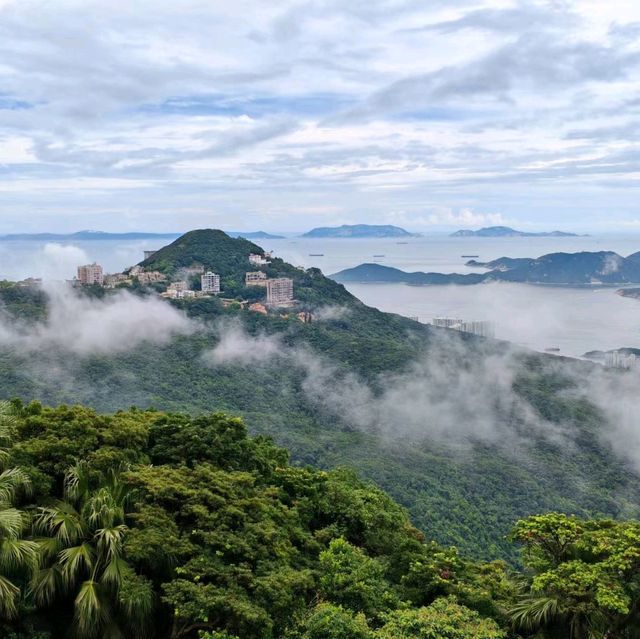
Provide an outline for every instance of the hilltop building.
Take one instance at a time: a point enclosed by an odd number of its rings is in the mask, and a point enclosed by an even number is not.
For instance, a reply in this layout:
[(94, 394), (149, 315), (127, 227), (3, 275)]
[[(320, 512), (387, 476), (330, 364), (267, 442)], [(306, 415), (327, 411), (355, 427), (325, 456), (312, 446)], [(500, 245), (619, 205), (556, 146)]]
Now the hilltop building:
[(134, 265), (136, 266), (132, 266), (129, 270), (129, 275), (132, 277), (136, 277), (143, 273), (145, 269), (138, 265)]
[(270, 264), (270, 262), (264, 255), (254, 254), (250, 254), (248, 259), (250, 263), (257, 265), (265, 265)]
[(77, 277), (81, 285), (85, 286), (97, 284), (97, 285), (102, 286), (104, 281), (103, 267), (94, 262), (93, 264), (80, 266), (77, 269)]
[(110, 289), (116, 288), (119, 284), (131, 284), (131, 281), (126, 274), (122, 273), (117, 273), (111, 274), (104, 275), (103, 282), (103, 287)]
[(166, 281), (166, 276), (162, 273), (158, 271), (152, 271), (146, 272), (146, 271), (138, 274), (138, 281), (144, 285)]
[(293, 300), (293, 280), (289, 278), (276, 278), (267, 280), (267, 304), (272, 305), (283, 305), (290, 304)]
[(490, 322), (487, 321), (467, 320), (452, 318), (435, 318), (431, 321), (433, 326), (441, 328), (446, 328), (485, 337), (493, 337), (495, 333), (494, 325)]
[(252, 272), (247, 272), (245, 275), (245, 286), (258, 286), (267, 287), (267, 276), (265, 272), (259, 271)]
[(220, 275), (209, 271), (210, 272), (203, 273), (201, 277), (201, 289), (203, 293), (206, 293), (216, 295), (221, 292), (220, 279)]
[(186, 290), (188, 290), (188, 286), (187, 282), (183, 281), (175, 281), (177, 282), (173, 282), (168, 286), (167, 290), (170, 291), (182, 292)]

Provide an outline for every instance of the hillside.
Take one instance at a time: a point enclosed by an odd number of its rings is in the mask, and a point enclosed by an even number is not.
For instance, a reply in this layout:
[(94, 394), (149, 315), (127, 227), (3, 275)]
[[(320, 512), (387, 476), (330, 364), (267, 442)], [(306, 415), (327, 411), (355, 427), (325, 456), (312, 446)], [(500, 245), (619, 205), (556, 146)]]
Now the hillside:
[(344, 225), (336, 227), (317, 227), (303, 234), (302, 237), (311, 238), (405, 238), (414, 237), (415, 235), (399, 227), (391, 225), (375, 225), (359, 224), (357, 225)]
[[(415, 525), (442, 544), (457, 544), (465, 555), (479, 558), (516, 557), (505, 536), (515, 520), (532, 513), (557, 510), (584, 515), (630, 516), (640, 512), (636, 473), (616, 455), (601, 435), (607, 423), (601, 410), (580, 393), (581, 385), (575, 381), (591, 372), (587, 364), (511, 352), (502, 344), (436, 329), (367, 307), (316, 269), (303, 272), (275, 257), (266, 270), (295, 278), (299, 307), (310, 309), (314, 320), (304, 324), (292, 312), (253, 313), (235, 306), (225, 308), (217, 297), (165, 302), (142, 290), (133, 295), (108, 291), (103, 298), (61, 298), (30, 289), (0, 288), (0, 299), (6, 302), (0, 356), (0, 383), (4, 394), (51, 405), (80, 402), (106, 413), (130, 405), (197, 414), (220, 410), (242, 415), (252, 433), (268, 434), (290, 449), (294, 463), (329, 468), (348, 465), (379, 484), (411, 512)], [(196, 263), (218, 270), (239, 297), (246, 292), (237, 280), (249, 266), (246, 257), (261, 247), (216, 231), (195, 231), (162, 249), (144, 264), (173, 274)], [(167, 335), (160, 321), (171, 310), (170, 324), (181, 332)], [(21, 321), (29, 316), (34, 324), (32, 330)], [(91, 347), (94, 334), (102, 350)], [(544, 435), (557, 430), (560, 440)], [(510, 374), (495, 374), (498, 365)]]
[(559, 231), (543, 232), (527, 232), (519, 231), (509, 227), (503, 226), (494, 226), (473, 230), (465, 229), (457, 231), (451, 234), (451, 237), (576, 237), (579, 235), (572, 233)]
[(471, 260), (465, 264), (468, 266), (487, 269), (488, 272), (481, 274), (451, 274), (418, 272), (408, 273), (396, 268), (375, 264), (365, 263), (353, 268), (343, 270), (331, 276), (336, 282), (376, 282), (403, 283), (419, 285), (444, 284), (476, 284), (484, 282), (499, 281), (521, 283), (552, 284), (562, 285), (617, 284), (640, 282), (640, 261), (637, 253), (624, 258), (616, 253), (608, 251), (599, 252), (555, 253), (544, 255), (538, 258), (512, 258), (504, 257), (485, 263)]

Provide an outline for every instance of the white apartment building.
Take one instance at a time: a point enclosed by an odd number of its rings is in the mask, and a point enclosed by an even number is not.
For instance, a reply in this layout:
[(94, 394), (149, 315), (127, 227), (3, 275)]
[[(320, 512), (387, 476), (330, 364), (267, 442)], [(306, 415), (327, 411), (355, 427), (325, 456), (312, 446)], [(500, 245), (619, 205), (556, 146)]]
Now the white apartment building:
[(263, 255), (255, 254), (250, 254), (248, 259), (250, 263), (257, 265), (265, 265), (270, 264), (270, 261), (266, 259)]
[(472, 321), (454, 318), (434, 318), (432, 321), (432, 325), (440, 328), (446, 328), (485, 337), (494, 337), (495, 333), (495, 329), (493, 323), (485, 321), (470, 320)]
[(93, 264), (80, 266), (77, 267), (77, 275), (78, 279), (82, 285), (92, 285), (96, 284), (102, 286), (104, 281), (103, 267), (94, 262)]
[(267, 303), (272, 305), (285, 304), (293, 301), (293, 280), (289, 278), (275, 278), (267, 280)]
[(626, 353), (615, 350), (605, 353), (605, 367), (612, 368), (627, 369), (627, 370), (635, 368), (636, 364), (636, 356), (632, 353)]
[(201, 279), (201, 289), (203, 293), (218, 295), (221, 291), (220, 282), (220, 275), (212, 272), (207, 272), (202, 274)]
[(259, 271), (252, 272), (247, 272), (245, 275), (245, 286), (260, 286), (264, 287), (267, 286), (267, 276), (265, 272)]

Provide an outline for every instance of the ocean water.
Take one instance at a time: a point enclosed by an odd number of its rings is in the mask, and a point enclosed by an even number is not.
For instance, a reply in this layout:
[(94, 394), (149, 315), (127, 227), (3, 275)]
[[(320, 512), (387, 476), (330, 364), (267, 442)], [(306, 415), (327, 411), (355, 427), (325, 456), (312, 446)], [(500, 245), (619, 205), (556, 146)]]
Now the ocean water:
[[(365, 303), (383, 310), (417, 318), (428, 323), (433, 317), (450, 316), (471, 320), (488, 320), (494, 323), (496, 336), (535, 349), (560, 348), (560, 354), (578, 356), (589, 350), (640, 346), (640, 301), (615, 295), (616, 288), (580, 288), (537, 286), (521, 284), (486, 284), (473, 286), (414, 287), (401, 284), (350, 284), (348, 289)], [(453, 238), (436, 235), (422, 238), (365, 240), (335, 240), (291, 238), (258, 242), (263, 248), (296, 265), (318, 267), (327, 275), (366, 262), (377, 262), (409, 271), (470, 272), (462, 255), (477, 255), (479, 260), (488, 261), (502, 256), (517, 257), (536, 257), (545, 253), (612, 250), (624, 256), (640, 250), (640, 236), (603, 236), (564, 238)], [(56, 242), (22, 241), (0, 242), (0, 279), (21, 279), (28, 276), (62, 279), (74, 277), (76, 265), (96, 261), (102, 264), (107, 272), (118, 271), (141, 260), (144, 250), (158, 249), (168, 240), (94, 241)]]

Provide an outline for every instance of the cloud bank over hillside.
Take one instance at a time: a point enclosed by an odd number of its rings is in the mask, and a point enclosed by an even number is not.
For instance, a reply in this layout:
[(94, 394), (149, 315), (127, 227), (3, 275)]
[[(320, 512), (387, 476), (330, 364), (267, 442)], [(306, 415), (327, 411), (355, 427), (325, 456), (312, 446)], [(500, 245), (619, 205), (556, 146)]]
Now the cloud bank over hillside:
[[(238, 325), (225, 325), (219, 329), (219, 343), (205, 354), (204, 363), (213, 369), (222, 366), (285, 366), (299, 370), (301, 387), (312, 409), (338, 420), (349, 427), (379, 436), (390, 443), (433, 442), (466, 451), (476, 444), (493, 446), (512, 456), (528, 459), (528, 450), (542, 441), (569, 450), (575, 445), (580, 432), (577, 423), (549, 421), (516, 389), (523, 376), (523, 351), (509, 347), (501, 349), (470, 346), (456, 335), (444, 332), (403, 371), (380, 376), (372, 385), (352, 373), (346, 373), (327, 358), (307, 348), (287, 346), (279, 336), (249, 335)], [(605, 370), (600, 366), (546, 357), (535, 375), (544, 374), (550, 379), (564, 381), (553, 397), (561, 402), (586, 402), (604, 417), (595, 436), (640, 473), (640, 399), (637, 390), (640, 385), (640, 373)]]
[(45, 321), (30, 324), (18, 323), (5, 316), (0, 318), (0, 345), (12, 347), (26, 355), (50, 350), (67, 351), (76, 355), (105, 354), (127, 352), (144, 343), (165, 344), (177, 335), (186, 335), (195, 331), (195, 325), (183, 313), (156, 297), (138, 297), (122, 290), (105, 299), (95, 299), (80, 295), (65, 284), (49, 284), (45, 290), (48, 298), (48, 315)]

